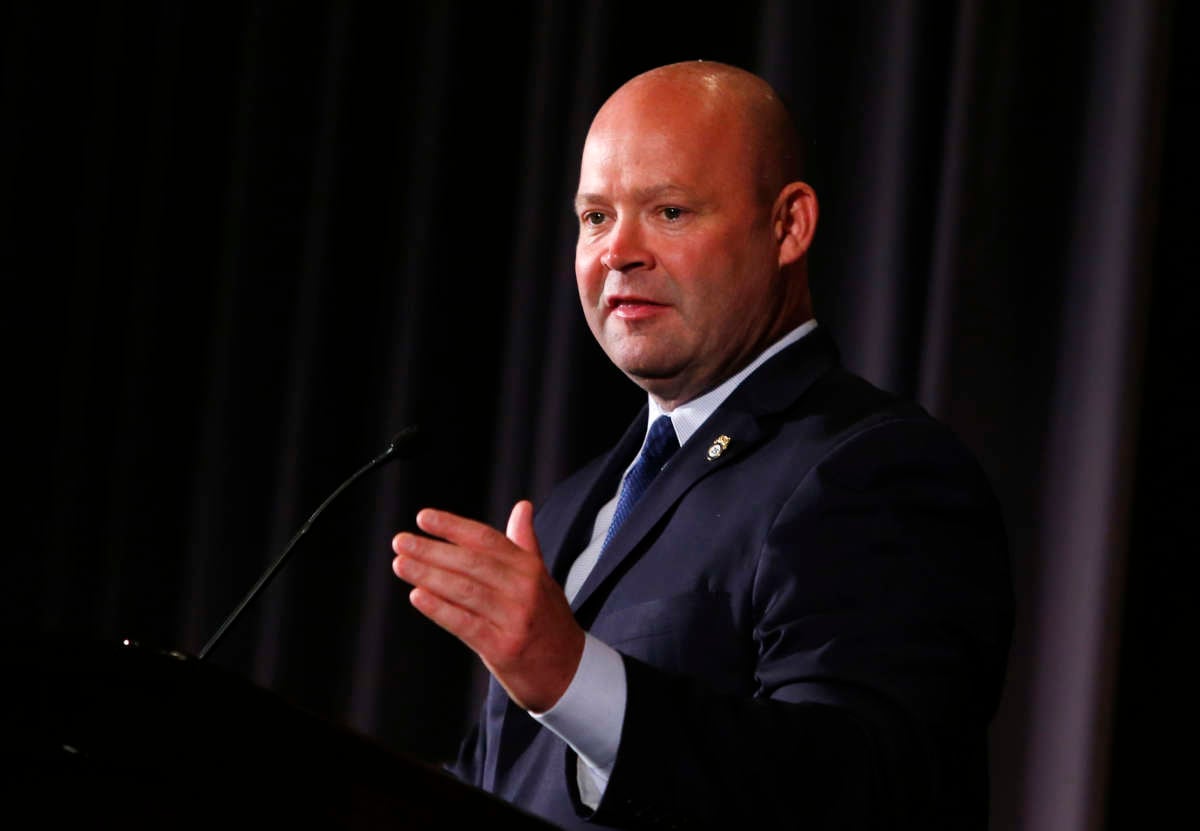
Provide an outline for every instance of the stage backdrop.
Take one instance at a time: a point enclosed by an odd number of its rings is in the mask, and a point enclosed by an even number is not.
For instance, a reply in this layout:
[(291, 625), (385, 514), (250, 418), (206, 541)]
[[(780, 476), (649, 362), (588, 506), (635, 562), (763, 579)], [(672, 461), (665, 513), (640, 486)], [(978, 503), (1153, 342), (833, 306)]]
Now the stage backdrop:
[(1196, 411), (1195, 274), (1181, 253), (1197, 225), (1196, 130), (1185, 122), (1197, 95), (1194, 6), (1167, 2), (854, 2), (300, 4), (152, 2), (71, 7), (15, 1), (0, 11), (0, 272), (5, 290), (4, 380), (10, 491), (3, 578), (7, 632), (119, 639), (196, 653), (315, 507), (405, 424), (423, 427), (427, 453), (389, 468), (344, 494), (303, 540), (291, 565), (207, 659), (396, 750), (438, 761), (450, 756), (474, 708), (483, 675), (466, 649), (415, 614), (390, 570), (389, 539), (428, 504), (502, 523), (516, 498), (540, 499), (554, 482), (617, 438), (642, 399), (593, 344), (578, 307), (572, 268), (577, 157), (591, 113), (623, 79), (662, 62), (699, 58), (730, 61), (764, 74), (792, 102), (807, 128), (821, 215), (811, 265), (818, 320), (832, 331), (851, 367), (944, 417), (979, 455), (1000, 493), (1011, 534), (1018, 604), (1010, 677), (993, 734), (994, 828), (1054, 831), (1155, 826), (1182, 804), (1183, 774), (1159, 764), (1184, 704), (1172, 664), (1195, 653), (1182, 628), (1184, 562), (1195, 553), (1196, 452), (1188, 418)]

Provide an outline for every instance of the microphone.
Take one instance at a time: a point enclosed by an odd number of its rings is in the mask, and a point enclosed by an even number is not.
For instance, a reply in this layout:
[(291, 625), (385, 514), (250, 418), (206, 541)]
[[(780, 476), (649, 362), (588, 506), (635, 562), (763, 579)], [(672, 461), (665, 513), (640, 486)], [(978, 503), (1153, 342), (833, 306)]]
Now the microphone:
[(336, 497), (365, 474), (395, 459), (412, 457), (421, 431), (414, 425), (410, 425), (397, 433), (384, 451), (355, 472), (326, 498), (291, 539), (283, 551), (261, 576), (256, 583), (199, 652), (197, 657), (202, 660), (220, 640), (228, 629), (254, 599), (271, 581), (278, 574), (296, 543), (307, 531), (314, 521)]

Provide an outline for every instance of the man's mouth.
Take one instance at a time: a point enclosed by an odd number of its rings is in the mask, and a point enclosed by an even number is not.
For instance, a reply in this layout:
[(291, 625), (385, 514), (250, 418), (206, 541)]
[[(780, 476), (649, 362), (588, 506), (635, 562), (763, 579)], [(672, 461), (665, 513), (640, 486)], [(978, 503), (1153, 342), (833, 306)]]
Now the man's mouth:
[(612, 315), (627, 320), (633, 320), (642, 319), (656, 315), (669, 308), (666, 304), (660, 303), (646, 297), (627, 295), (616, 295), (608, 298), (606, 302)]

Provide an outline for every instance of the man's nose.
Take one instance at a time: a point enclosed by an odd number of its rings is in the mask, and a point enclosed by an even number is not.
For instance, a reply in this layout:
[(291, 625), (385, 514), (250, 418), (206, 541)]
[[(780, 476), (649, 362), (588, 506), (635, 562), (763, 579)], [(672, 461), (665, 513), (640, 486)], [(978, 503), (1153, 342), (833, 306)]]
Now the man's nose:
[(625, 219), (617, 221), (607, 240), (607, 249), (600, 258), (601, 265), (609, 271), (627, 271), (637, 268), (651, 267), (652, 257), (646, 247), (643, 230), (637, 221)]

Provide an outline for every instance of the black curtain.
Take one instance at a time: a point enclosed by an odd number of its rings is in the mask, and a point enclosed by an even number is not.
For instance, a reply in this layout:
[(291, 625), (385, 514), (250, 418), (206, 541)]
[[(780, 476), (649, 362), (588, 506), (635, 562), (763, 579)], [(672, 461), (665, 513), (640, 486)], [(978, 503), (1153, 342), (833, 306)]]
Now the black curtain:
[(807, 129), (821, 216), (811, 267), (818, 321), (832, 330), (850, 366), (882, 386), (913, 396), (951, 424), (978, 454), (999, 490), (1012, 538), (1019, 613), (1008, 685), (993, 734), (993, 827), (1040, 830), (1148, 827), (1181, 809), (1184, 778), (1163, 763), (1185, 704), (1171, 668), (1185, 656), (1183, 576), (1197, 540), (1192, 528), (1196, 351), (1188, 337), (1197, 291), (1182, 251), (1196, 222), (1197, 168), (1188, 111), (1198, 99), (1190, 4), (1123, 0), (1068, 3), (764, 2), (662, 8), (644, 3), (260, 3), (8, 4), (0, 14), (0, 265), (3, 284), (10, 488), (3, 606), (8, 632), (136, 641), (195, 654), (322, 499), (407, 424), (421, 426), (427, 452), (358, 484), (313, 525), (286, 569), (207, 659), (394, 749), (438, 762), (453, 753), (485, 677), (470, 653), (408, 608), (405, 588), (390, 575), (390, 538), (427, 504), (502, 523), (516, 498), (533, 497), (616, 439), (644, 397), (606, 361), (586, 330), (573, 283), (573, 197), (579, 152), (592, 111), (625, 78), (663, 62), (697, 58), (729, 61), (762, 73), (790, 100)]

